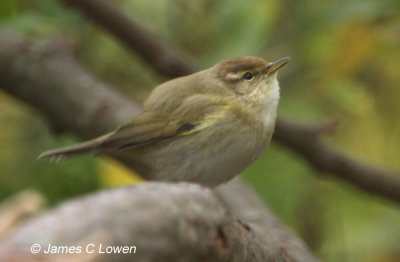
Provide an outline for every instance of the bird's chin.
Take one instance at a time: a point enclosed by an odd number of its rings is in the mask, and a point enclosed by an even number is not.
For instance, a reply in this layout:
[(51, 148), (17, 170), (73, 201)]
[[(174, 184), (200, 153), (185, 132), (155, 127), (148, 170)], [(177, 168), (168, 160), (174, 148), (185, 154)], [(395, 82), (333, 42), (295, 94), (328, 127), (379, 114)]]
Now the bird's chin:
[(277, 77), (278, 71), (276, 71), (268, 75), (268, 80), (271, 81), (276, 81), (277, 79)]
[(277, 79), (277, 74), (278, 72), (276, 71), (272, 73), (264, 76), (262, 81), (267, 85), (271, 83), (276, 81)]

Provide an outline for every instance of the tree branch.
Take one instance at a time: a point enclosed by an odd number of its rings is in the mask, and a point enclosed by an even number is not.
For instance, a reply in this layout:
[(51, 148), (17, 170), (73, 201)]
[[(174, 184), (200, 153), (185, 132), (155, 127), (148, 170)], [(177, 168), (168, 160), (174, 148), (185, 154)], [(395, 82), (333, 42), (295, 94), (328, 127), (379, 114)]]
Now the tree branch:
[[(140, 110), (140, 106), (131, 101), (124, 98), (106, 84), (102, 82), (77, 63), (68, 47), (60, 38), (44, 45), (33, 45), (0, 30), (0, 85), (3, 90), (31, 104), (37, 109), (44, 113), (55, 130), (73, 130), (84, 138), (92, 138), (109, 131), (136, 115)], [(64, 111), (69, 113), (59, 114)]]
[(265, 208), (265, 204), (259, 198), (252, 190), (237, 178), (224, 185), (217, 188), (216, 190), (229, 208), (230, 211), (237, 216), (240, 220), (245, 221), (245, 227), (247, 223), (255, 234), (257, 234), (264, 247), (268, 249), (268, 253), (273, 258), (272, 261), (278, 260), (278, 258), (283, 259), (283, 261), (315, 261), (317, 260), (311, 256), (307, 248), (303, 242), (296, 238), (290, 230), (275, 218), (273, 214)]
[[(302, 125), (291, 123), (280, 118), (277, 120), (274, 140), (294, 151), (300, 155), (314, 168), (319, 171), (323, 171), (343, 179), (361, 189), (381, 197), (400, 203), (400, 175), (396, 173), (392, 173), (364, 163), (362, 163), (350, 158), (339, 152), (333, 150), (325, 144), (320, 141), (320, 134), (308, 129), (311, 132), (306, 132)], [(173, 77), (190, 73), (195, 71), (195, 67), (176, 56), (176, 51), (171, 50), (145, 29), (124, 14), (107, 0), (59, 0), (62, 2), (67, 3), (81, 10), (96, 23), (102, 26), (111, 33), (119, 40), (127, 44), (131, 50), (136, 52), (162, 75)], [(174, 68), (180, 68), (171, 73), (169, 68), (164, 66), (166, 58), (171, 59)]]
[[(147, 261), (160, 261), (160, 259), (151, 260), (160, 250), (170, 255), (178, 249), (184, 259), (189, 256), (188, 241), (199, 249), (194, 254), (199, 256), (196, 261), (203, 261), (205, 252), (216, 261), (229, 261), (230, 256), (235, 259), (245, 257), (244, 261), (273, 261), (316, 261), (301, 241), (269, 213), (250, 189), (240, 182), (226, 184), (220, 193), (227, 206), (244, 220), (249, 219), (249, 225), (236, 221), (225, 212), (210, 190), (192, 185), (155, 184), (117, 189), (72, 202), (34, 220), (0, 243), (0, 247), (6, 251), (12, 248), (29, 247), (38, 236), (48, 236), (45, 240), (57, 242), (62, 240), (71, 245), (79, 245), (76, 241), (80, 240), (84, 243), (94, 240), (91, 235), (81, 234), (79, 229), (86, 228), (86, 233), (95, 232), (100, 228), (108, 230), (106, 235), (112, 239), (99, 238), (103, 241), (109, 240), (113, 243), (134, 244), (138, 246), (138, 252), (146, 251), (149, 257)], [(111, 89), (79, 65), (62, 41), (56, 40), (45, 45), (32, 44), (9, 34), (0, 31), (0, 88), (32, 105), (48, 117), (48, 121), (58, 128), (69, 130), (82, 137), (92, 137), (111, 129), (139, 112), (139, 107)], [(197, 212), (193, 217), (195, 227), (192, 231), (179, 228), (179, 224), (188, 229), (188, 214), (197, 206), (208, 210), (196, 220)], [(178, 236), (183, 246), (177, 245), (174, 250), (158, 249), (158, 239), (165, 237), (172, 246)], [(198, 242), (202, 237), (218, 242), (219, 247)], [(221, 222), (221, 232), (216, 235), (214, 226)], [(147, 217), (150, 213), (152, 220), (134, 220)], [(154, 222), (163, 229), (154, 231)], [(257, 219), (250, 219), (249, 214), (257, 214)], [(126, 235), (126, 228), (132, 229), (132, 234)], [(180, 255), (174, 259), (161, 261), (179, 261)], [(222, 249), (227, 243), (233, 244), (225, 250)], [(208, 211), (212, 214), (225, 214), (218, 216), (208, 216)], [(167, 215), (172, 219), (163, 222)], [(180, 208), (169, 208), (172, 204)], [(258, 227), (256, 232), (252, 227)]]
[(294, 124), (281, 119), (276, 127), (274, 138), (277, 141), (293, 150), (301, 156), (314, 168), (318, 171), (329, 173), (343, 179), (368, 192), (387, 199), (400, 203), (400, 175), (383, 170), (371, 165), (359, 162), (327, 146), (321, 139), (321, 132), (318, 132), (318, 128), (299, 124)]
[(153, 66), (156, 71), (161, 74), (170, 77), (175, 77), (189, 74), (195, 70), (191, 63), (187, 62), (189, 58), (171, 47), (160, 44), (160, 42), (153, 40), (157, 37), (142, 27), (136, 22), (129, 18), (126, 14), (122, 12), (114, 5), (111, 2), (103, 0), (88, 1), (72, 0), (61, 0), (64, 4), (78, 7), (86, 14), (94, 19), (100, 25), (105, 28), (120, 41), (131, 49), (136, 50), (143, 59)]
[(271, 261), (276, 260), (262, 244), (250, 228), (234, 219), (218, 198), (215, 193), (207, 188), (192, 184), (185, 184), (149, 183), (105, 191), (70, 201), (55, 209), (41, 216), (20, 228), (0, 246), (0, 261), (7, 261), (11, 258), (18, 261), (29, 258), (38, 258), (46, 261), (47, 257), (55, 260), (55, 255), (41, 252), (33, 256), (28, 247), (35, 243), (40, 244), (43, 252), (50, 244), (56, 246), (81, 246), (83, 255), (88, 244), (94, 244), (98, 249), (101, 243), (104, 251), (106, 246), (135, 246), (136, 253), (119, 256), (113, 255), (100, 255), (100, 261), (196, 261), (257, 261)]

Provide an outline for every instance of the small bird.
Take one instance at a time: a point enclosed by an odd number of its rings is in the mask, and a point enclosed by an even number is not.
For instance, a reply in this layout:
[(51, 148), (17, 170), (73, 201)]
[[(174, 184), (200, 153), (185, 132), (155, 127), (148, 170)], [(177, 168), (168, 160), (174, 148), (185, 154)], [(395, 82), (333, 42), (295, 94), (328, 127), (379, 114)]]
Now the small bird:
[(259, 57), (244, 56), (221, 61), (211, 68), (189, 75), (173, 79), (161, 84), (154, 89), (144, 103), (142, 112), (132, 120), (122, 125), (114, 131), (92, 140), (68, 147), (44, 152), (38, 158), (64, 158), (86, 153), (100, 155), (104, 154), (122, 158), (138, 173), (151, 180), (178, 181), (194, 182), (213, 187), (226, 182), (244, 170), (263, 154), (271, 139), (274, 129), (280, 92), (277, 77), (277, 71), (291, 60), (287, 57), (270, 63)]

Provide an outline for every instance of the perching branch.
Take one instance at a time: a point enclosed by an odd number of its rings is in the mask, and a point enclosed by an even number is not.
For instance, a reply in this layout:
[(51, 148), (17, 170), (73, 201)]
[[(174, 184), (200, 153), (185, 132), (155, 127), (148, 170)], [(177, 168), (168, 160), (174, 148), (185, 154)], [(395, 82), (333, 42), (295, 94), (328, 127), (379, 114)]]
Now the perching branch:
[[(306, 160), (316, 170), (325, 172), (343, 179), (359, 188), (376, 195), (400, 203), (400, 175), (396, 173), (392, 173), (370, 165), (362, 163), (348, 157), (342, 153), (333, 150), (320, 140), (320, 133), (309, 129), (305, 130), (302, 125), (291, 123), (280, 118), (277, 120), (275, 133), (273, 141), (276, 141), (294, 151)], [(128, 17), (110, 2), (106, 0), (59, 0), (74, 6), (81, 10), (96, 23), (102, 26), (111, 33), (119, 40), (127, 44), (130, 49), (139, 55), (161, 74), (171, 77), (187, 74), (193, 72), (195, 67), (176, 56), (176, 51), (171, 50), (158, 39), (145, 29)], [(180, 68), (171, 73), (170, 69), (165, 64), (165, 58), (173, 60), (173, 68)]]
[[(254, 261), (273, 261), (277, 259), (257, 236), (248, 226), (233, 218), (216, 194), (207, 188), (192, 184), (150, 183), (105, 191), (70, 201), (21, 227), (0, 246), (0, 261), (7, 261), (24, 261), (35, 258), (44, 260), (49, 259), (56, 260), (56, 254), (44, 254), (50, 243), (53, 246), (79, 246), (82, 252), (78, 255), (85, 255), (93, 250), (106, 250), (106, 246), (134, 246), (130, 253), (119, 255), (111, 255), (95, 253), (97, 261), (161, 261), (166, 262), (189, 261), (193, 262), (200, 261), (235, 261), (239, 262)], [(39, 244), (43, 250), (36, 255), (31, 253), (30, 248), (34, 243)], [(69, 257), (70, 261), (74, 261), (74, 254), (67, 254), (59, 257)], [(300, 258), (295, 261), (307, 261)]]
[(316, 259), (311, 256), (308, 250), (303, 243), (293, 236), (292, 232), (289, 230), (280, 222), (265, 208), (265, 204), (260, 199), (252, 190), (237, 178), (224, 185), (217, 188), (216, 190), (229, 208), (230, 211), (247, 224), (250, 225), (251, 230), (256, 233), (261, 241), (262, 239), (263, 247), (268, 249), (268, 253), (271, 254), (272, 261), (282, 261), (301, 261), (316, 261)]
[[(138, 261), (181, 261), (202, 261), (210, 256), (211, 261), (316, 261), (301, 241), (295, 236), (270, 213), (252, 191), (239, 181), (229, 183), (220, 189), (220, 195), (229, 209), (245, 222), (236, 221), (215, 197), (212, 191), (198, 186), (186, 184), (154, 184), (116, 189), (73, 201), (27, 224), (0, 243), (0, 249), (7, 255), (13, 255), (6, 250), (14, 250), (22, 247), (29, 248), (34, 240), (56, 243), (68, 243), (72, 245), (84, 244), (93, 241), (108, 241), (128, 245), (132, 243), (148, 258)], [(0, 88), (33, 106), (44, 114), (55, 128), (70, 131), (83, 138), (95, 136), (114, 128), (139, 112), (139, 107), (129, 101), (96, 78), (78, 64), (62, 41), (56, 40), (46, 45), (36, 45), (0, 31)], [(99, 257), (67, 257), (64, 261), (98, 261)], [(162, 259), (155, 257), (160, 252), (166, 256), (175, 256), (173, 260)], [(112, 261), (126, 261), (127, 257), (114, 257)], [(190, 260), (184, 260), (191, 255), (195, 258)], [(182, 245), (174, 244), (177, 238)], [(180, 208), (172, 208), (171, 204)]]

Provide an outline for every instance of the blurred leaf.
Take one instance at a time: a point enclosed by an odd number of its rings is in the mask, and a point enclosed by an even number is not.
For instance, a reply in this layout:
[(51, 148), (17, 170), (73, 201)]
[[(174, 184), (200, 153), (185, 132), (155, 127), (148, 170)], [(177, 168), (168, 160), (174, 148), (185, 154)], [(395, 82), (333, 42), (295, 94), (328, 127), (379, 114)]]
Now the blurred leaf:
[(118, 162), (114, 160), (106, 158), (98, 162), (98, 174), (102, 185), (108, 187), (113, 187), (125, 185), (130, 184), (134, 184), (143, 183), (144, 181), (143, 179), (132, 171), (133, 170), (128, 169)]

